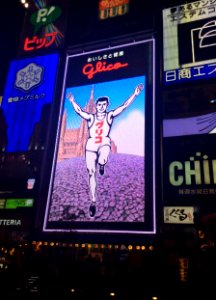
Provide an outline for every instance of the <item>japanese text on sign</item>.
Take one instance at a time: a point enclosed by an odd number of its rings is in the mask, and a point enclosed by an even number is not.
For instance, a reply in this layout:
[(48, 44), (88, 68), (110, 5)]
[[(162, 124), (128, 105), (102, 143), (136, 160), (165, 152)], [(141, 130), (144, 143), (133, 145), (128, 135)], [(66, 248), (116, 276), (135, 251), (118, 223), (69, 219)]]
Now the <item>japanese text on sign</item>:
[(176, 82), (193, 80), (198, 79), (214, 77), (216, 76), (216, 63), (211, 63), (213, 64), (201, 65), (197, 66), (193, 66), (185, 68), (173, 70), (169, 70), (164, 73), (165, 78), (164, 79), (165, 83), (167, 84)]

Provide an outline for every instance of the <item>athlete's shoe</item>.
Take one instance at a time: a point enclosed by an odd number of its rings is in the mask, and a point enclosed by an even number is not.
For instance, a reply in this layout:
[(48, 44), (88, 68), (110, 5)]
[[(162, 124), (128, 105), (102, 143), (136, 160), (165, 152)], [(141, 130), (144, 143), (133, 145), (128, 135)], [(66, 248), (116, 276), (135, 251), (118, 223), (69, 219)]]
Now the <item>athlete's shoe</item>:
[(96, 203), (94, 202), (92, 202), (89, 208), (89, 215), (92, 219), (95, 215), (96, 213)]
[(104, 165), (99, 165), (99, 171), (100, 175), (104, 175)]

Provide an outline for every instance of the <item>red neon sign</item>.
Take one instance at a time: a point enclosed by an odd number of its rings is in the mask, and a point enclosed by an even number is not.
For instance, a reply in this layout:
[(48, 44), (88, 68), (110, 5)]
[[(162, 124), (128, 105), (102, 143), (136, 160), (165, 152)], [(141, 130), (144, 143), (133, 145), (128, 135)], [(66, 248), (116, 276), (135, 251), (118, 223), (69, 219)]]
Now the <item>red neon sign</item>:
[(98, 61), (95, 66), (91, 63), (86, 64), (83, 68), (82, 71), (83, 74), (87, 76), (88, 79), (92, 79), (94, 75), (101, 72), (105, 72), (119, 69), (128, 66), (128, 63), (125, 63), (117, 62), (113, 64), (108, 64), (105, 62)]
[(55, 42), (58, 32), (50, 32), (52, 33), (47, 33), (42, 37), (33, 36), (33, 38), (28, 38), (27, 36), (24, 42), (24, 49), (25, 51), (29, 51), (43, 48), (44, 47), (46, 48), (50, 46)]

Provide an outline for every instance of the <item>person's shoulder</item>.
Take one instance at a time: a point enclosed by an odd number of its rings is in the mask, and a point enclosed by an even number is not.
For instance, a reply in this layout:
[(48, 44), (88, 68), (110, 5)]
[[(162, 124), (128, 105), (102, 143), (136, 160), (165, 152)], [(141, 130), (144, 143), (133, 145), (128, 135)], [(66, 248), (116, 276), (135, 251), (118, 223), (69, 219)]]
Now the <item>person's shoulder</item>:
[(113, 115), (114, 111), (115, 110), (111, 110), (107, 112), (107, 115)]

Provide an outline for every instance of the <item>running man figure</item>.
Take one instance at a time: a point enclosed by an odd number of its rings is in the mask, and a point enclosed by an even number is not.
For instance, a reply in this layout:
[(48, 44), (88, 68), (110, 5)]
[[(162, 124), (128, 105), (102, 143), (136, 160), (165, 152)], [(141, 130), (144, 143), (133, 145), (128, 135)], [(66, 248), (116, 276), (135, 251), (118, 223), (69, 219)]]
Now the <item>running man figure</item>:
[(76, 113), (81, 117), (87, 121), (88, 126), (89, 136), (86, 144), (85, 149), (86, 164), (89, 177), (89, 182), (91, 197), (91, 204), (89, 210), (90, 217), (94, 217), (96, 212), (96, 188), (97, 184), (96, 179), (96, 174), (97, 164), (99, 167), (99, 171), (100, 175), (104, 175), (104, 168), (108, 160), (109, 155), (111, 150), (111, 140), (109, 135), (114, 118), (123, 112), (134, 100), (140, 93), (144, 88), (143, 84), (137, 85), (132, 94), (124, 103), (115, 109), (107, 112), (107, 108), (109, 104), (109, 99), (107, 96), (99, 97), (96, 101), (96, 113), (94, 114), (88, 113), (82, 110), (80, 106), (75, 102), (74, 96), (70, 92), (67, 96), (67, 98), (71, 103)]

